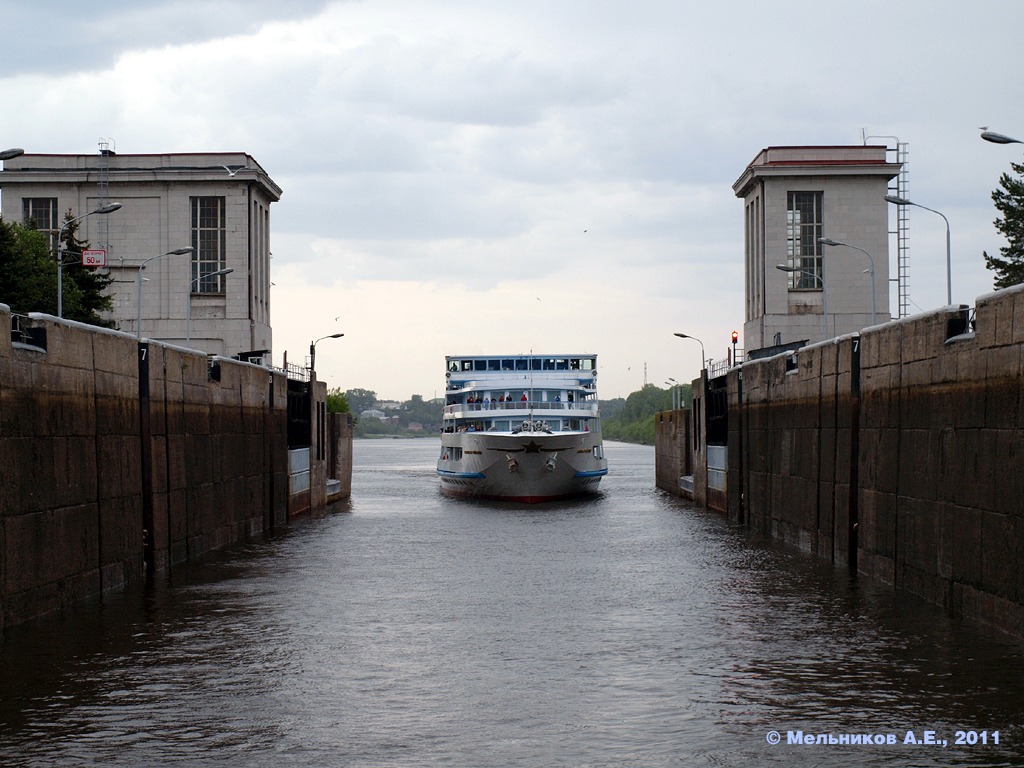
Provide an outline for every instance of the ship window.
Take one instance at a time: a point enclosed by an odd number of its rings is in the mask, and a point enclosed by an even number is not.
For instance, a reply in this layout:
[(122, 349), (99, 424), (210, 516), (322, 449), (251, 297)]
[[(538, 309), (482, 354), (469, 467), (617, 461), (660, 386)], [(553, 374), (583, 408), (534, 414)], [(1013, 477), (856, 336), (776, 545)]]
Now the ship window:
[(593, 359), (582, 359), (580, 362), (582, 370), (592, 370), (594, 366), (594, 362)]
[(499, 371), (501, 361), (498, 359), (491, 359), (487, 361), (487, 371)]
[(520, 358), (515, 360), (515, 370), (529, 370), (529, 358)]
[(459, 361), (455, 360), (450, 360), (448, 366), (448, 370), (451, 372), (458, 372), (460, 367)]
[(555, 363), (556, 370), (568, 370), (568, 359), (558, 359), (554, 361)]
[(482, 371), (486, 370), (487, 362), (486, 360), (473, 360), (474, 366), (474, 371)]

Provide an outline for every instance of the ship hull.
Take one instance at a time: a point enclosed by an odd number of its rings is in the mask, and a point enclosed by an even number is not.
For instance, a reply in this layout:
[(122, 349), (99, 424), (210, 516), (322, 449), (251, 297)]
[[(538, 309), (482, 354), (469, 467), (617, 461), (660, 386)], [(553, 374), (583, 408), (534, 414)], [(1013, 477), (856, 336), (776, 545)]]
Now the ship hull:
[(526, 503), (535, 503), (564, 499), (597, 491), (601, 479), (607, 472), (607, 464), (601, 451), (601, 435), (588, 432), (559, 432), (477, 433), (443, 433), (441, 452), (437, 470), (442, 493), (456, 497), (479, 498)]

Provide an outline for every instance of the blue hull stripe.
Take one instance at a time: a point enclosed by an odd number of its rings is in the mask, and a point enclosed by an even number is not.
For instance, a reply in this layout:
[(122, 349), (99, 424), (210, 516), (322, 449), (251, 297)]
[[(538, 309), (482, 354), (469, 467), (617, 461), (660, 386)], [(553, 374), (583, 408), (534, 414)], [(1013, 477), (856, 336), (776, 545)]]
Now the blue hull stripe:
[(608, 471), (606, 468), (601, 470), (589, 471), (584, 471), (576, 472), (574, 476), (578, 478), (597, 477), (601, 477), (607, 475)]
[(460, 472), (438, 469), (437, 474), (443, 477), (473, 479), (482, 479), (486, 477), (483, 473), (475, 472)]

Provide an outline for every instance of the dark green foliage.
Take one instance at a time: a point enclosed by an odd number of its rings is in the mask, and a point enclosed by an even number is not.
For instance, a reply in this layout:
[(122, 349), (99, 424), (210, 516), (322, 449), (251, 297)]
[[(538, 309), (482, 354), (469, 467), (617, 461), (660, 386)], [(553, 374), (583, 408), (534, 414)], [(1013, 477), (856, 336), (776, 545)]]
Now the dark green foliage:
[[(671, 389), (662, 389), (650, 383), (638, 391), (633, 392), (624, 401), (620, 398), (610, 401), (601, 401), (602, 429), (604, 437), (609, 440), (650, 445), (654, 443), (655, 435), (655, 426), (654, 417), (657, 412), (671, 410), (673, 402)], [(683, 403), (688, 405), (690, 398), (690, 385), (683, 385)]]
[[(0, 220), (0, 303), (8, 304), (15, 313), (41, 312), (53, 315), (58, 313), (58, 289), (57, 266), (46, 234), (29, 227)], [(63, 242), (65, 267), (63, 277), (63, 313), (65, 318), (99, 326), (112, 327), (112, 323), (102, 318), (100, 313), (111, 310), (113, 300), (106, 292), (111, 280), (109, 276), (81, 265), (81, 253), (89, 244), (76, 239), (77, 222), (65, 228)]]
[[(63, 285), (63, 314), (65, 318), (105, 327), (113, 327), (115, 323), (101, 318), (100, 313), (112, 309), (112, 298), (105, 292), (112, 281), (109, 275), (101, 273), (96, 269), (82, 266), (81, 261), (82, 251), (89, 248), (89, 243), (77, 239), (78, 221), (66, 226), (61, 245), (61, 251), (64, 264)], [(65, 217), (65, 221), (70, 221), (74, 216), (69, 210)]]
[(357, 388), (346, 390), (344, 393), (352, 413), (357, 415), (368, 409), (372, 409), (377, 400), (377, 396), (376, 392), (364, 389)]
[[(441, 429), (443, 403), (438, 400), (425, 402), (421, 395), (415, 394), (397, 408), (387, 408), (383, 410), (389, 421), (383, 422), (376, 418), (357, 419), (355, 433), (357, 437), (376, 435), (407, 436), (436, 436)], [(346, 390), (345, 395), (355, 414), (375, 408), (377, 400), (376, 393), (362, 389)], [(420, 425), (414, 431), (410, 431), (410, 425)]]
[(335, 388), (328, 391), (326, 399), (327, 409), (328, 413), (349, 413), (350, 409), (347, 397), (339, 388)]
[(14, 312), (23, 314), (32, 311), (38, 311), (56, 314), (56, 272), (46, 235), (18, 224), (8, 224), (0, 218), (0, 303), (8, 304)]
[(986, 268), (995, 272), (994, 286), (998, 289), (1010, 287), (1024, 282), (1024, 179), (1019, 177), (1024, 174), (1024, 165), (1012, 162), (1011, 166), (1016, 176), (1005, 173), (1000, 176), (1000, 189), (993, 191), (992, 198), (1002, 217), (995, 220), (994, 224), (996, 228), (1007, 240), (1007, 245), (999, 249), (1002, 257), (990, 256), (987, 252), (983, 252)]

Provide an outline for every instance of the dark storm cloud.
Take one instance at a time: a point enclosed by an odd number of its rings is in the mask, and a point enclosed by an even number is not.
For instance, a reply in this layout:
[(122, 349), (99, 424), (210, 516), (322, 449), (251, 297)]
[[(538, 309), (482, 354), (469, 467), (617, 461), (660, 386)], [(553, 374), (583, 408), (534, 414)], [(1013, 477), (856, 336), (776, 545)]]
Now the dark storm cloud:
[(0, 48), (0, 63), (5, 77), (21, 74), (55, 74), (109, 67), (123, 52), (208, 41), (212, 39), (248, 33), (271, 21), (296, 20), (315, 15), (328, 5), (327, 0), (168, 0), (164, 2), (125, 2), (121, 0), (95, 0), (88, 3), (59, 0), (53, 2), (0, 2), (0, 28), (5, 30)]

